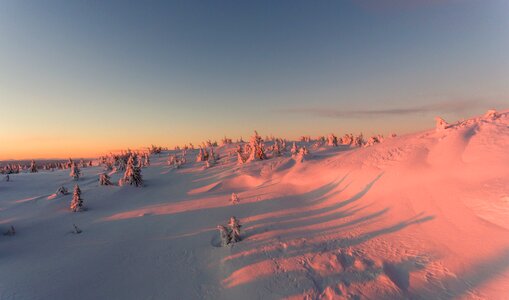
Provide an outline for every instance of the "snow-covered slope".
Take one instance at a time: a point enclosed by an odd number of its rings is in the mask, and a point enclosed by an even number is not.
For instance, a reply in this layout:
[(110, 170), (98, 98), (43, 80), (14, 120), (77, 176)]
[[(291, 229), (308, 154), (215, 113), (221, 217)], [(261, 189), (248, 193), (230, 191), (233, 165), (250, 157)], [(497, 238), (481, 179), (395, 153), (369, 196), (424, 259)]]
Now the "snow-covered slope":
[[(388, 139), (381, 144), (366, 148), (332, 147), (310, 148), (312, 156), (303, 162), (297, 162), (288, 155), (237, 166), (236, 157), (227, 155), (236, 145), (218, 147), (216, 151), (223, 157), (216, 166), (204, 170), (203, 163), (193, 162), (197, 151), (188, 152), (188, 162), (181, 170), (166, 166), (167, 155), (152, 156), (152, 165), (142, 170), (146, 186), (142, 188), (97, 185), (101, 167), (86, 167), (79, 182), (87, 211), (73, 214), (68, 209), (72, 195), (54, 197), (53, 193), (61, 184), (71, 189), (74, 183), (66, 171), (11, 175), (11, 182), (0, 181), (0, 228), (4, 231), (14, 224), (16, 236), (0, 236), (0, 299), (332, 299), (509, 299), (509, 115), (506, 111), (496, 119), (481, 117), (457, 123), (444, 130), (436, 130)], [(226, 224), (230, 216), (236, 216), (243, 225), (243, 240), (231, 247), (221, 247), (215, 225)], [(233, 206), (229, 200), (232, 192), (239, 193), (240, 203)], [(83, 230), (81, 234), (72, 234), (73, 223)], [(114, 173), (111, 178), (116, 182), (122, 174)]]

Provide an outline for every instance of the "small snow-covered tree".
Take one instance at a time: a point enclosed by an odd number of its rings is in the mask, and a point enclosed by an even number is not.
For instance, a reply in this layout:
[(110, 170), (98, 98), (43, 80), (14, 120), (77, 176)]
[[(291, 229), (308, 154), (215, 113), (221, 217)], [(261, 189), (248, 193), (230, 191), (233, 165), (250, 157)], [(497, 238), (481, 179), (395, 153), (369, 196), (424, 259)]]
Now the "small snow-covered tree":
[(229, 221), (228, 226), (230, 230), (230, 242), (233, 243), (239, 242), (241, 239), (240, 234), (240, 230), (241, 226), (238, 219), (237, 219), (233, 216), (232, 216)]
[(131, 155), (128, 160), (123, 178), (122, 177), (119, 181), (119, 185), (121, 186), (129, 184), (130, 185), (134, 185), (137, 187), (139, 187), (143, 185), (143, 181), (141, 173), (141, 169), (137, 167), (134, 163), (134, 157), (135, 156)]
[(301, 162), (302, 162), (306, 159), (305, 158), (309, 156), (309, 151), (305, 146), (301, 148), (300, 148), (298, 152), (295, 156), (296, 161)]
[(239, 202), (239, 198), (237, 194), (236, 193), (232, 193), (231, 198), (231, 203), (234, 204), (238, 204)]
[(145, 153), (144, 160), (144, 165), (146, 166), (150, 166), (150, 155), (147, 153)]
[(298, 148), (295, 142), (293, 142), (291, 150), (290, 150), (292, 155), (294, 155), (298, 153)]
[(71, 166), (71, 170), (69, 176), (73, 178), (74, 180), (78, 180), (81, 174), (81, 171), (78, 166), (74, 161)]
[(65, 195), (69, 194), (68, 189), (63, 186), (62, 186), (58, 188), (55, 194), (58, 195), (60, 194)]
[(333, 134), (332, 133), (328, 135), (327, 142), (328, 146), (332, 146), (337, 147), (338, 145), (338, 141), (337, 137)]
[(83, 207), (83, 201), (81, 197), (81, 191), (79, 187), (80, 186), (76, 184), (74, 188), (73, 195), (70, 208), (72, 212), (77, 212), (82, 211)]
[(75, 224), (73, 224), (74, 229), (73, 232), (75, 234), (79, 234), (83, 231)]
[(221, 246), (225, 247), (229, 245), (231, 241), (230, 238), (230, 231), (226, 227), (222, 225), (218, 225), (217, 228), (219, 231), (220, 236), (221, 240)]
[(110, 177), (109, 175), (105, 173), (101, 173), (99, 176), (99, 184), (102, 185), (112, 185), (111, 180), (110, 182)]
[(202, 148), (200, 148), (199, 151), (198, 156), (196, 158), (196, 162), (207, 161), (208, 159), (208, 154), (206, 150)]
[(32, 160), (31, 163), (29, 170), (32, 173), (34, 173), (38, 172), (36, 164), (34, 160)]
[(436, 130), (439, 131), (446, 129), (449, 125), (445, 120), (440, 117), (436, 116), (438, 117), (435, 117), (436, 123)]
[(4, 231), (4, 235), (9, 236), (14, 236), (16, 234), (16, 230), (15, 230), (14, 226), (11, 225), (9, 229), (5, 232)]

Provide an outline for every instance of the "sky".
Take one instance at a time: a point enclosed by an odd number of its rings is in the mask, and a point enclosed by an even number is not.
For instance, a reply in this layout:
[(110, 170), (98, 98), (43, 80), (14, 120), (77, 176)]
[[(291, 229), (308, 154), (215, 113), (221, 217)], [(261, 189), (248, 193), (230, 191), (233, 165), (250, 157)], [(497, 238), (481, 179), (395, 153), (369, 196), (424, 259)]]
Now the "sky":
[(452, 121), (484, 113), (488, 108), (509, 109), (509, 1), (411, 0), (274, 1), (16, 1), (0, 0), (0, 159), (90, 157), (127, 148), (136, 149), (153, 144), (171, 147), (192, 142), (196, 145), (208, 139), (249, 137), (256, 128), (260, 134), (296, 138), (303, 135), (319, 136), (330, 133), (403, 134), (433, 127), (436, 114)]

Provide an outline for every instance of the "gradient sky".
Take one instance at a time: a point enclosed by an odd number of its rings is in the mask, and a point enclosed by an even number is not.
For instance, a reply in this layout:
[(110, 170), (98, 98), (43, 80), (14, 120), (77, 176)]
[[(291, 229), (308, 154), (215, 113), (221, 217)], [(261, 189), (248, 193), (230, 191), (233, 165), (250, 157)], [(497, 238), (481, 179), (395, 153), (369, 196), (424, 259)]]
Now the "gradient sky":
[(419, 1), (415, 0), (299, 1), (6, 1), (0, 3), (0, 159), (92, 156), (127, 147), (136, 148), (153, 144), (169, 146), (220, 138), (224, 136), (247, 138), (255, 128), (263, 135), (273, 134), (290, 138), (306, 135), (357, 133), (403, 133), (434, 127), (434, 115), (441, 115), (450, 121), (482, 113), (488, 108), (509, 109), (509, 1)]

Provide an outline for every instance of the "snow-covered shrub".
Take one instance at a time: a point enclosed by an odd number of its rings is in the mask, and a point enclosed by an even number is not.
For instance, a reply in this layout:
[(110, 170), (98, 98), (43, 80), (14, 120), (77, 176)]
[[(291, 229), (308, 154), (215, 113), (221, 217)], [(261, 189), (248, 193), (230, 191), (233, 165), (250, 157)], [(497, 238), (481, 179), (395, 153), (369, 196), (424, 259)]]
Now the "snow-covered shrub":
[(221, 145), (225, 146), (224, 145), (232, 144), (232, 139), (228, 138), (225, 136), (221, 141)]
[(64, 186), (60, 186), (57, 190), (55, 194), (58, 195), (60, 194), (65, 195), (69, 194), (68, 190)]
[(232, 216), (229, 221), (228, 226), (230, 230), (230, 242), (233, 243), (239, 242), (241, 239), (240, 234), (240, 230), (241, 226), (238, 219), (237, 219), (233, 216)]
[(229, 245), (231, 241), (230, 238), (230, 232), (226, 227), (222, 225), (218, 225), (217, 228), (219, 231), (220, 236), (221, 240), (221, 246), (225, 247)]
[(76, 184), (74, 188), (72, 201), (71, 202), (70, 208), (72, 212), (78, 212), (83, 210), (83, 201), (81, 197), (81, 191), (79, 187), (80, 186)]
[(152, 154), (160, 154), (162, 151), (162, 147), (153, 145), (151, 145), (151, 147), (149, 149), (149, 153)]
[(443, 119), (442, 118), (437, 116), (436, 118), (435, 116), (436, 124), (436, 130), (439, 131), (443, 130), (447, 128), (448, 128), (449, 124)]
[(78, 234), (82, 233), (82, 230), (79, 228), (78, 227), (76, 224), (73, 224), (74, 230), (72, 231), (74, 234)]
[(110, 177), (109, 175), (105, 173), (101, 173), (99, 176), (99, 184), (102, 185), (112, 185), (111, 180), (110, 182)]
[(294, 155), (298, 153), (298, 148), (295, 142), (294, 141), (291, 149), (291, 151), (290, 149), (292, 155)]
[(372, 146), (376, 144), (380, 143), (380, 139), (379, 138), (381, 137), (377, 136), (372, 136), (372, 138), (371, 136), (365, 144), (364, 147)]
[(234, 204), (238, 204), (239, 202), (239, 198), (237, 194), (236, 193), (232, 193), (231, 198), (231, 203)]
[(9, 236), (14, 236), (16, 234), (16, 230), (15, 230), (14, 226), (11, 225), (9, 229), (5, 232), (4, 231), (4, 235)]
[(497, 119), (500, 115), (498, 114), (496, 110), (492, 109), (488, 110), (484, 116), (484, 118), (488, 119), (489, 120), (493, 120)]

